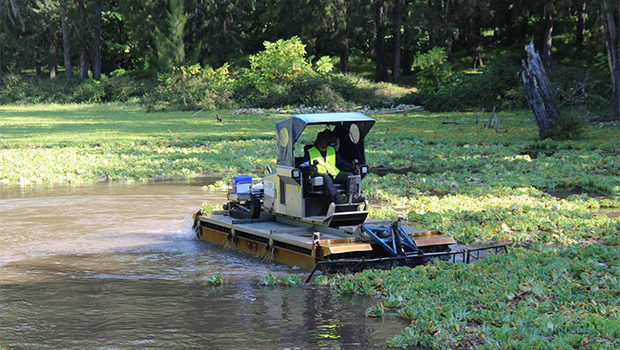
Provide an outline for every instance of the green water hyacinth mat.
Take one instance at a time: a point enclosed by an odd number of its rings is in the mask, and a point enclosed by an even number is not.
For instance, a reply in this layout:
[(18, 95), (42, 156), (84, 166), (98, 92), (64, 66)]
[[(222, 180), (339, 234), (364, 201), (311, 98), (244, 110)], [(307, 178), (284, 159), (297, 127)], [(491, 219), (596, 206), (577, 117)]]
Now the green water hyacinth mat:
[(367, 316), (380, 317), (385, 313), (395, 313), (411, 322), (402, 333), (388, 340), (388, 347), (418, 346), (435, 349), (599, 349), (620, 348), (620, 250), (618, 246), (607, 246), (599, 243), (586, 246), (575, 245), (564, 248), (550, 248), (539, 245), (526, 249), (514, 248), (506, 255), (492, 257), (468, 265), (443, 262), (414, 268), (396, 268), (390, 271), (370, 270), (354, 275), (339, 275), (329, 280), (329, 284), (341, 293), (362, 293), (378, 299), (377, 305), (367, 309)]

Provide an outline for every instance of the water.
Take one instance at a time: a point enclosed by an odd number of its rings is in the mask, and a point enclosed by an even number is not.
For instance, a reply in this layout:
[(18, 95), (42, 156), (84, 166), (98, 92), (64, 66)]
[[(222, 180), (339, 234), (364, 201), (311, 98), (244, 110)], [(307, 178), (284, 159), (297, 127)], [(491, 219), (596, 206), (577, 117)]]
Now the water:
[[(205, 200), (217, 204), (225, 203), (225, 194), (204, 192), (202, 185), (211, 179), (144, 184), (99, 184), (69, 187), (0, 187), (0, 346), (8, 349), (334, 349), (365, 349), (386, 348), (385, 340), (401, 332), (407, 323), (392, 312), (382, 319), (365, 318), (364, 311), (379, 300), (360, 296), (340, 295), (326, 288), (306, 286), (290, 287), (265, 287), (258, 284), (260, 278), (270, 272), (277, 274), (298, 273), (304, 278), (308, 272), (279, 264), (263, 262), (253, 257), (197, 240), (191, 230), (192, 216)], [(203, 284), (215, 272), (224, 276), (224, 286), (213, 287)]]

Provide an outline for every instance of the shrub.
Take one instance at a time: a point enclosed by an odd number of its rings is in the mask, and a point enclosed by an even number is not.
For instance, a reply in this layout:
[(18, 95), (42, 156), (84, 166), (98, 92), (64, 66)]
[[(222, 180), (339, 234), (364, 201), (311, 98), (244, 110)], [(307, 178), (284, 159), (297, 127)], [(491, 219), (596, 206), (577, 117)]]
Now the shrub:
[(414, 61), (414, 67), (421, 69), (416, 75), (422, 91), (433, 92), (437, 91), (442, 84), (449, 82), (452, 74), (452, 68), (450, 64), (446, 62), (447, 56), (444, 48), (436, 47), (426, 53), (417, 55)]
[(89, 79), (80, 84), (76, 89), (73, 94), (73, 101), (77, 102), (98, 103), (104, 101), (106, 97), (106, 93), (103, 85), (101, 81), (97, 81), (93, 79)]
[(577, 139), (581, 137), (584, 133), (586, 129), (586, 122), (579, 112), (575, 111), (566, 111), (562, 113), (559, 119), (555, 121), (551, 128), (550, 132), (550, 136), (555, 140), (566, 140)]
[(153, 90), (157, 84), (153, 82), (133, 79), (125, 75), (115, 75), (117, 76), (101, 80), (104, 88), (106, 101), (111, 102), (124, 102), (128, 101), (132, 98), (143, 98), (148, 92)]
[(424, 105), (428, 111), (447, 111), (464, 110), (484, 107), (490, 109), (497, 107), (508, 109), (519, 109), (526, 106), (524, 98), (517, 75), (519, 68), (517, 58), (499, 58), (495, 64), (482, 68), (482, 74), (467, 74), (461, 73), (454, 75), (450, 83), (440, 86), (435, 92), (424, 89), (419, 93), (410, 94), (397, 102), (401, 103)]
[(326, 75), (332, 73), (334, 69), (334, 65), (332, 62), (331, 58), (328, 56), (322, 56), (316, 63), (316, 71), (320, 74)]
[[(172, 74), (160, 74), (160, 79), (162, 83), (150, 93), (146, 94), (146, 100), (149, 101), (149, 109), (152, 111), (163, 110), (172, 107), (184, 109), (201, 108), (209, 109), (224, 108), (231, 108), (235, 106), (233, 99), (233, 86), (234, 82), (229, 76), (228, 65), (226, 64), (216, 70), (210, 67), (201, 68), (199, 65), (180, 67)], [(187, 106), (183, 106), (183, 94), (184, 90)]]
[(288, 40), (279, 40), (274, 43), (267, 41), (264, 42), (265, 50), (258, 53), (250, 57), (250, 70), (245, 73), (249, 77), (249, 82), (255, 86), (259, 91), (265, 92), (273, 83), (289, 84), (298, 80), (304, 77), (314, 75), (311, 63), (304, 57), (306, 53), (305, 46), (297, 36), (295, 36)]
[(331, 87), (331, 79), (324, 77), (309, 77), (304, 79), (293, 85), (291, 91), (292, 95), (298, 97), (301, 103), (310, 106), (342, 106), (346, 103), (343, 97)]
[(559, 67), (549, 74), (549, 78), (554, 89), (558, 104), (563, 108), (582, 108), (599, 110), (609, 107), (609, 96), (611, 96), (611, 84), (609, 84), (609, 74), (603, 70), (596, 68), (585, 69), (582, 67)]
[(26, 92), (30, 89), (27, 82), (20, 75), (14, 74), (6, 74), (2, 79), (2, 84), (0, 87), (0, 101), (4, 103), (11, 102), (21, 101), (27, 98)]

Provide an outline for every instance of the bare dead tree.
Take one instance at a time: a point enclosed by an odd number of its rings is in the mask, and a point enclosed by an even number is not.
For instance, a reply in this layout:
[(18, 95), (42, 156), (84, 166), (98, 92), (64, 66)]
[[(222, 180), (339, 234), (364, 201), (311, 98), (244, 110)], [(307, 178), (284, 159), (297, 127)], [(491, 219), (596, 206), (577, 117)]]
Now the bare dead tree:
[(544, 139), (550, 136), (553, 125), (560, 117), (560, 113), (558, 109), (553, 91), (549, 83), (544, 66), (538, 52), (535, 51), (533, 37), (531, 43), (526, 45), (527, 59), (522, 61), (522, 68), (519, 74), (524, 83), (523, 89), (536, 120), (540, 138)]

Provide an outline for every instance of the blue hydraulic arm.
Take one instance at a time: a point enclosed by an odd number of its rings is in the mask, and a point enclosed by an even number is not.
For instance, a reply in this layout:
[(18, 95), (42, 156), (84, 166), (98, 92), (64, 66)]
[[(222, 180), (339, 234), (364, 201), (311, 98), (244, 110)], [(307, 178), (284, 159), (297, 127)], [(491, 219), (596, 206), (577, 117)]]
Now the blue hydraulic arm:
[[(401, 226), (401, 220), (399, 217), (399, 220), (394, 222), (388, 227), (382, 227), (363, 225), (361, 226), (362, 230), (375, 240), (375, 241), (393, 257), (397, 256), (415, 254), (424, 254), (422, 252)], [(379, 236), (387, 236), (389, 237), (382, 238)]]

